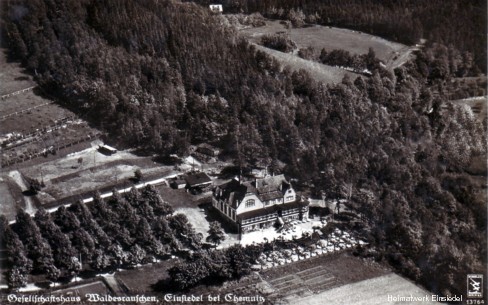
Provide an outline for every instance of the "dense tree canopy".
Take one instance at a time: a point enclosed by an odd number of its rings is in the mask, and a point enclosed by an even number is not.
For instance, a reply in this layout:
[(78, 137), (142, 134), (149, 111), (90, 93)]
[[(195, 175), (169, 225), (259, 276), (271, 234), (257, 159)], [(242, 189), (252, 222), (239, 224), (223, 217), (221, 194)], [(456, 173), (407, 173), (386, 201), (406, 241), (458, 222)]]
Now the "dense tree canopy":
[[(355, 0), (340, 1), (330, 0), (304, 0), (300, 1), (292, 0), (221, 0), (225, 13), (248, 13), (260, 12), (264, 17), (290, 20), (294, 26), (300, 26), (307, 22), (355, 29), (411, 45), (418, 43), (421, 38), (427, 39), (428, 43), (441, 43), (446, 45), (453, 45), (463, 52), (468, 52), (476, 63), (478, 69), (486, 73), (487, 56), (486, 49), (487, 40), (486, 29), (486, 0), (435, 0), (426, 2), (410, 0)], [(214, 2), (211, 0), (187, 0), (199, 3), (205, 6)]]
[[(174, 215), (166, 209), (161, 209), (161, 206), (168, 206), (153, 187), (149, 186), (140, 191), (135, 189), (123, 195), (117, 193), (106, 202), (96, 193), (94, 203), (88, 206), (81, 202), (76, 202), (68, 208), (62, 206), (55, 212), (49, 213), (41, 207), (33, 218), (23, 211), (19, 211), (15, 224), (9, 226), (4, 218), (0, 218), (2, 242), (7, 252), (9, 270), (6, 276), (11, 290), (25, 286), (29, 273), (43, 274), (50, 280), (68, 279), (83, 270), (105, 271), (123, 266), (132, 266), (142, 263), (152, 262), (156, 258), (168, 258), (170, 253), (176, 253), (183, 249), (182, 243), (187, 244), (194, 249), (199, 249), (199, 240), (193, 228), (184, 215)], [(149, 217), (145, 210), (137, 209), (142, 206), (158, 211)], [(167, 224), (182, 223), (177, 229), (178, 234)], [(107, 221), (106, 215), (121, 221)]]
[[(213, 141), (242, 164), (286, 164), (284, 172), (331, 198), (346, 197), (362, 213), (371, 229), (370, 241), (380, 252), (378, 259), (385, 259), (402, 272), (434, 291), (444, 293), (463, 293), (466, 270), (475, 273), (485, 270), (483, 263), (486, 253), (486, 204), (478, 193), (473, 178), (464, 171), (474, 157), (486, 157), (486, 127), (474, 117), (471, 109), (446, 102), (452, 76), (464, 76), (469, 62), (480, 60), (480, 55), (469, 48), (478, 32), (470, 20), (461, 26), (473, 32), (455, 39), (457, 20), (445, 22), (446, 38), (463, 52), (436, 43), (417, 53), (416, 59), (392, 72), (376, 69), (370, 77), (346, 78), (337, 85), (320, 84), (304, 71), (292, 72), (239, 38), (233, 30), (224, 26), (220, 17), (197, 5), (169, 0), (123, 1), (60, 1), (8, 1), (3, 17), (9, 49), (35, 75), (40, 87), (123, 143), (162, 154), (187, 152), (189, 143)], [(172, 209), (149, 187), (140, 194), (116, 195), (106, 202), (97, 195), (88, 212), (84, 206), (58, 210), (50, 219), (38, 216), (38, 221), (49, 229), (50, 235), (41, 234), (37, 224), (24, 213), (19, 214), (14, 230), (23, 244), (35, 271), (56, 273), (56, 259), (67, 254), (51, 250), (49, 240), (62, 239), (56, 226), (69, 237), (71, 245), (80, 253), (87, 253), (94, 245), (96, 254), (88, 258), (94, 268), (137, 263), (143, 255), (155, 255), (184, 247), (199, 249), (201, 238), (184, 215), (172, 215)], [(360, 1), (350, 0), (351, 6), (335, 1), (301, 1), (307, 3), (329, 4), (331, 17), (318, 15), (327, 24), (348, 25), (350, 8), (361, 13), (364, 7), (394, 21), (379, 24), (393, 34), (408, 27), (405, 22), (415, 22), (421, 29), (432, 28), (430, 40), (441, 35), (443, 27), (431, 27), (420, 13), (432, 16), (432, 22), (446, 21), (445, 14), (432, 14), (433, 7), (452, 8), (458, 1), (412, 2), (413, 12), (400, 4), (388, 5), (384, 0), (358, 8)], [(457, 12), (470, 15), (478, 2), (459, 4)], [(398, 18), (398, 10), (402, 7), (409, 16), (415, 11), (419, 18)], [(207, 278), (210, 267), (196, 269), (200, 278)], [(295, 24), (300, 25), (300, 14), (295, 11)], [(270, 1), (251, 1), (257, 5), (264, 5)], [(147, 236), (138, 244), (137, 237)], [(435, 277), (441, 270), (445, 277)], [(306, 17), (311, 13), (303, 6)], [(397, 20), (399, 25), (388, 29)], [(147, 234), (150, 227), (154, 238)], [(21, 280), (11, 273), (18, 284)], [(88, 238), (81, 228), (93, 238)]]

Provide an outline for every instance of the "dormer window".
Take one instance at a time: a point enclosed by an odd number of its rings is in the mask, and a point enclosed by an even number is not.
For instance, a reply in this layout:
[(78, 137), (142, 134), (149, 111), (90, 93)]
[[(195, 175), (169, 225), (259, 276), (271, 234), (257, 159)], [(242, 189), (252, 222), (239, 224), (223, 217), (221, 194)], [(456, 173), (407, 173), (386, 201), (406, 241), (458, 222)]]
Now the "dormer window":
[(245, 202), (245, 207), (247, 208), (256, 206), (255, 205), (255, 200), (253, 199), (249, 199)]

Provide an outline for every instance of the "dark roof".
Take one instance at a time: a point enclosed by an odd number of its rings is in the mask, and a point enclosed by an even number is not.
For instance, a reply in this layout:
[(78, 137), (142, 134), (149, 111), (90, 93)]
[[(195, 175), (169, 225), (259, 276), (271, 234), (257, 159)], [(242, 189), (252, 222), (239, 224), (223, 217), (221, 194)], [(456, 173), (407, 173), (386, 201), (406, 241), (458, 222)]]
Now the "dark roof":
[(256, 179), (255, 184), (257, 190), (257, 194), (262, 201), (273, 200), (282, 197), (285, 192), (290, 188), (290, 184), (285, 179), (284, 175), (279, 175), (275, 176), (266, 177), (261, 179)]
[(223, 199), (230, 203), (233, 208), (237, 208), (237, 202), (241, 202), (247, 193), (256, 193), (256, 189), (252, 185), (251, 183), (247, 182), (241, 183), (235, 179), (232, 179), (231, 181), (220, 186), (216, 189), (214, 194), (217, 199)]
[(268, 207), (247, 212), (237, 215), (237, 220), (241, 220), (240, 221), (260, 216), (264, 216), (270, 214), (275, 213), (281, 210), (288, 210), (296, 208), (304, 207), (308, 205), (308, 202), (304, 201), (296, 201), (292, 202), (283, 204), (272, 205)]
[(226, 200), (233, 208), (237, 208), (237, 203), (241, 201), (247, 193), (255, 194), (263, 202), (280, 198), (282, 198), (284, 193), (292, 186), (285, 180), (284, 175), (277, 175), (268, 177), (261, 179), (257, 179), (254, 183), (246, 182), (240, 183), (238, 180), (234, 179), (229, 182), (218, 187), (214, 194), (216, 198)]
[(283, 198), (283, 195), (281, 191), (271, 191), (273, 192), (269, 192), (262, 194), (257, 195), (259, 196), (260, 200), (264, 202), (265, 201), (274, 200), (279, 198)]
[(185, 179), (187, 183), (190, 187), (200, 186), (201, 185), (209, 184), (213, 181), (211, 179), (206, 173), (202, 172), (197, 172), (199, 173), (191, 174), (187, 175), (187, 176)]
[(186, 181), (182, 179), (176, 179), (174, 180), (170, 183), (174, 183), (178, 185), (182, 184), (186, 184)]

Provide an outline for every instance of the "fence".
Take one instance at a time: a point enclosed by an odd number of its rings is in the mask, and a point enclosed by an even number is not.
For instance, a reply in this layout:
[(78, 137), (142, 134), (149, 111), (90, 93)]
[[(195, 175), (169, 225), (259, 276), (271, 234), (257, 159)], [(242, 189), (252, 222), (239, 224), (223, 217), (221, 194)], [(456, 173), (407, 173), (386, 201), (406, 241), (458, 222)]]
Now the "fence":
[(54, 104), (54, 102), (48, 102), (32, 107), (18, 111), (16, 111), (16, 112), (1, 116), (0, 119), (1, 120), (3, 120), (9, 117), (14, 116), (27, 112), (34, 110), (34, 109), (42, 107), (47, 105)]
[[(19, 134), (10, 138), (2, 143), (2, 145), (6, 150), (11, 149), (20, 145), (35, 141), (37, 137), (48, 132), (51, 132), (61, 128), (63, 123), (67, 123), (70, 120), (75, 120), (77, 116), (68, 116), (61, 119), (55, 121), (54, 124), (36, 130), (30, 133), (26, 134)], [(18, 143), (10, 144), (16, 141), (23, 140), (21, 139), (26, 139), (26, 141), (22, 141)]]
[(2, 167), (5, 167), (24, 162), (37, 158), (41, 156), (46, 156), (46, 154), (50, 152), (55, 153), (61, 150), (86, 141), (98, 139), (100, 134), (96, 133), (97, 134), (89, 134), (86, 136), (65, 144), (54, 147), (48, 150), (44, 149), (30, 154), (21, 156), (8, 160), (3, 160), (1, 164)]
[(15, 95), (29, 91), (30, 91), (37, 87), (38, 86), (34, 86), (30, 87), (20, 90), (4, 95), (0, 96), (1, 99), (3, 100)]

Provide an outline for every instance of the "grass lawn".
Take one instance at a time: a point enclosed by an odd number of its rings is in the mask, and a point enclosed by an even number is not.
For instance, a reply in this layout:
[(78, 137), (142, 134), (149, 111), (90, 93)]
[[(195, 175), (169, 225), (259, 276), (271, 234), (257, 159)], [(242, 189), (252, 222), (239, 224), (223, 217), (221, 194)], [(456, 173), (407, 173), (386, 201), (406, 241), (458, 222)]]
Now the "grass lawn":
[(156, 187), (160, 194), (163, 199), (173, 206), (175, 210), (179, 208), (197, 208), (197, 204), (195, 196), (189, 193), (184, 189), (177, 190), (172, 188), (165, 185), (160, 185)]
[(8, 51), (2, 47), (0, 50), (0, 95), (6, 94), (29, 87), (34, 86), (35, 82), (33, 81), (31, 76), (24, 73), (24, 70), (18, 62), (8, 62), (6, 52)]
[(24, 202), (23, 197), (21, 194), (22, 190), (11, 181), (11, 179), (5, 176), (0, 178), (0, 196), (1, 200), (0, 209), (0, 214), (5, 216), (10, 220), (14, 220), (18, 209), (24, 207)]
[(308, 27), (287, 29), (281, 24), (279, 20), (266, 20), (267, 26), (252, 28), (242, 30), (241, 33), (249, 37), (252, 42), (259, 43), (263, 35), (270, 34), (274, 34), (278, 32), (283, 32), (288, 33), (290, 37), (297, 45), (299, 49), (311, 46), (319, 52), (324, 48), (328, 51), (336, 49), (340, 49), (348, 51), (354, 54), (363, 54), (367, 53), (370, 47), (375, 51), (377, 58), (385, 62), (389, 60), (395, 52), (398, 52), (407, 47), (405, 45), (389, 41), (379, 37), (356, 31), (346, 29), (315, 25)]
[[(393, 273), (385, 275), (343, 286), (336, 288), (317, 294), (297, 299), (290, 299), (288, 304), (297, 304), (320, 305), (324, 304), (335, 305), (343, 304), (356, 305), (382, 305), (405, 304), (441, 304), (430, 300), (431, 293), (417, 286), (408, 280)], [(424, 297), (428, 295), (429, 299), (416, 302), (404, 302), (393, 299), (389, 300), (389, 296), (398, 297), (408, 297), (412, 296), (417, 297)]]
[(95, 294), (106, 295), (111, 295), (110, 291), (102, 280), (97, 280), (97, 281), (89, 283), (79, 285), (68, 288), (53, 292), (53, 294), (66, 295), (70, 295), (72, 294), (81, 296), (83, 300), (85, 296), (85, 295), (89, 293)]
[(459, 105), (466, 105), (471, 108), (476, 118), (481, 122), (487, 117), (488, 99), (487, 95), (483, 97), (475, 97), (458, 100), (450, 101), (453, 103)]
[(116, 272), (115, 277), (122, 285), (128, 288), (131, 294), (143, 293), (146, 294), (157, 293), (154, 289), (158, 282), (164, 279), (168, 278), (167, 270), (173, 266), (176, 262), (176, 258), (153, 264), (144, 266), (136, 269), (126, 270), (120, 272)]
[(294, 71), (298, 70), (303, 69), (310, 73), (315, 80), (320, 81), (326, 83), (338, 83), (342, 80), (345, 75), (349, 75), (353, 80), (360, 75), (342, 69), (322, 64), (314, 61), (302, 59), (296, 55), (285, 53), (257, 45), (257, 48), (269, 54), (275, 58), (281, 63), (285, 66), (289, 67)]
[[(186, 215), (197, 232), (202, 233), (204, 242), (208, 235), (209, 223), (213, 221), (219, 221), (220, 223), (221, 218), (216, 212), (212, 210), (211, 206), (208, 202), (208, 195), (204, 194), (198, 195), (193, 195), (182, 189), (177, 190), (165, 185), (161, 185), (156, 187), (164, 200), (171, 204), (175, 210), (175, 213), (180, 213)], [(238, 242), (238, 235), (223, 225), (224, 230), (226, 233), (226, 239), (222, 244), (222, 246), (229, 246)]]

